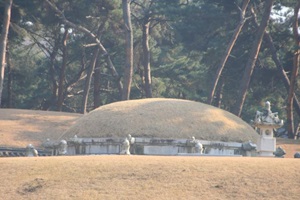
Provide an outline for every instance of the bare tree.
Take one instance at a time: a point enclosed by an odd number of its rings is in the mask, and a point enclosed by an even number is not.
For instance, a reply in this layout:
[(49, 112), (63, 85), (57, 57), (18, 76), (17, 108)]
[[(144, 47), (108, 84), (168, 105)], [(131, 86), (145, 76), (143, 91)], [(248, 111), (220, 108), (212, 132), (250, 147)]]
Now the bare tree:
[(222, 72), (229, 56), (233, 47), (244, 24), (246, 19), (245, 18), (245, 12), (250, 0), (244, 0), (243, 3), (242, 8), (238, 7), (240, 11), (240, 20), (235, 30), (224, 54), (218, 66), (217, 71), (214, 77), (211, 88), (209, 92), (210, 92), (208, 96), (207, 102), (208, 104), (212, 104), (215, 91)]
[(265, 10), (258, 30), (255, 37), (245, 69), (241, 82), (239, 91), (237, 97), (236, 105), (234, 109), (233, 108), (233, 113), (238, 116), (240, 116), (242, 111), (243, 106), (246, 96), (250, 81), (255, 64), (257, 60), (258, 54), (260, 50), (261, 45), (264, 34), (269, 21), (271, 11), (274, 0), (266, 0), (265, 3)]
[(123, 16), (124, 23), (125, 27), (126, 37), (126, 60), (124, 74), (122, 97), (122, 100), (129, 100), (130, 98), (131, 85), (133, 72), (133, 37), (131, 21), (131, 17), (130, 0), (122, 0)]
[(11, 12), (12, 4), (13, 0), (5, 0), (5, 6), (4, 17), (1, 35), (0, 38), (0, 65), (1, 63), (0, 70), (0, 107), (1, 105), (2, 93), (3, 89), (4, 75), (6, 64), (6, 52), (8, 36), (9, 28), (10, 24)]

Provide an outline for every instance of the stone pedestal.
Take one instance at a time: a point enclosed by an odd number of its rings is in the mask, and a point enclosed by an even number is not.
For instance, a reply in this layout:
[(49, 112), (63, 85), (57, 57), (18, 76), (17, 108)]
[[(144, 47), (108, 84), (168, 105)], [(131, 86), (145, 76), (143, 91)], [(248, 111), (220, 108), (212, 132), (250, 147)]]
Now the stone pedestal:
[(259, 132), (260, 136), (257, 142), (257, 150), (258, 156), (267, 157), (274, 157), (274, 153), (276, 149), (276, 138), (274, 138), (273, 133), (273, 128), (277, 128), (279, 127), (273, 124), (260, 124), (258, 126), (260, 130)]

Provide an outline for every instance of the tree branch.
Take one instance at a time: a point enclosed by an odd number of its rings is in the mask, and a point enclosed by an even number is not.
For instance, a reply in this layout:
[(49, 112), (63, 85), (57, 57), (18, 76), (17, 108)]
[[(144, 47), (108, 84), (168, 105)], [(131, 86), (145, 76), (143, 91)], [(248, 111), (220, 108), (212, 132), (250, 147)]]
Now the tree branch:
[(123, 87), (123, 86), (120, 80), (120, 77), (114, 66), (112, 62), (109, 54), (106, 49), (102, 44), (100, 40), (98, 39), (96, 35), (86, 28), (80, 25), (77, 25), (73, 23), (66, 19), (63, 12), (58, 9), (52, 2), (48, 0), (44, 0), (56, 13), (57, 15), (62, 21), (64, 23), (70, 27), (75, 29), (79, 31), (84, 33), (94, 40), (97, 44), (102, 52), (103, 52), (107, 62), (108, 66), (112, 72), (113, 75), (118, 83), (118, 87), (120, 94), (121, 94)]

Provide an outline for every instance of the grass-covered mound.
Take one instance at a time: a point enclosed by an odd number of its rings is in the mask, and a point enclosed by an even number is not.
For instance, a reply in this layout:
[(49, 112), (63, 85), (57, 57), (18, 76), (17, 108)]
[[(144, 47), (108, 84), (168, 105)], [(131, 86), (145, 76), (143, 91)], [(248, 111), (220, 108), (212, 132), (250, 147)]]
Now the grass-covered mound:
[(239, 142), (250, 141), (256, 142), (258, 135), (250, 125), (234, 115), (224, 110), (202, 103), (192, 101), (175, 99), (152, 98), (150, 99), (132, 100), (113, 103), (99, 107), (88, 114), (82, 117), (69, 129), (65, 133), (63, 137), (67, 139), (76, 136), (81, 137), (124, 137), (130, 134), (133, 136), (169, 138), (190, 138), (195, 135), (196, 139), (208, 140), (231, 141)]

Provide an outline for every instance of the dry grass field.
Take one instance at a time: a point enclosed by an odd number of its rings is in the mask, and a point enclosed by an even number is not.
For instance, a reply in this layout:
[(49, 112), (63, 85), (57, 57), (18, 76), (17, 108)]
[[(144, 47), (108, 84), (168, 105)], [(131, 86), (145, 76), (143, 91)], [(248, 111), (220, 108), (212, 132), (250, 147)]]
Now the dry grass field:
[(6, 200), (23, 199), (119, 199), (192, 199), (216, 200), (237, 199), (243, 199), (294, 200), (300, 199), (300, 176), (299, 169), (300, 163), (298, 159), (222, 157), (193, 157), (159, 156), (114, 156), (89, 156), (45, 157), (0, 158), (1, 173), (0, 199)]
[[(283, 147), (287, 152), (286, 158), (266, 158), (226, 157), (191, 157), (169, 156), (121, 156), (117, 155), (85, 156), (37, 157), (20, 157), (12, 158), (4, 157), (0, 158), (0, 165), (1, 169), (0, 200), (31, 199), (138, 199), (218, 199), (236, 199), (295, 200), (300, 199), (300, 159), (293, 159), (294, 152), (300, 151), (300, 141), (277, 139), (277, 145)], [(56, 139), (81, 115), (77, 114), (7, 109), (0, 109), (0, 146), (6, 146), (25, 147), (29, 142), (39, 146), (45, 138)]]
[(0, 109), (0, 146), (19, 147), (26, 147), (30, 143), (36, 147), (40, 147), (41, 143), (45, 141), (46, 138), (53, 139), (58, 139), (66, 129), (78, 119), (78, 118), (83, 115), (71, 113), (58, 112), (44, 111), (31, 110), (13, 109)]

